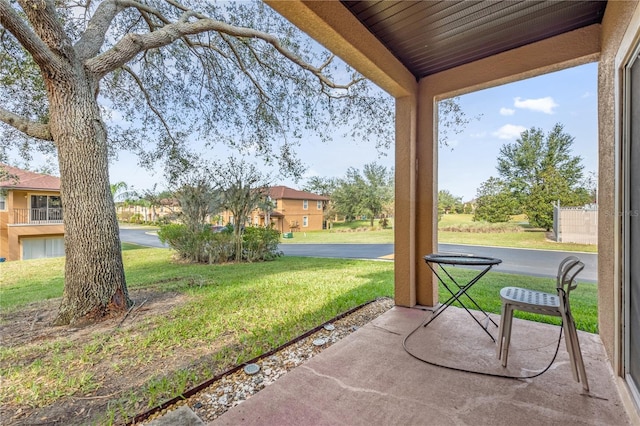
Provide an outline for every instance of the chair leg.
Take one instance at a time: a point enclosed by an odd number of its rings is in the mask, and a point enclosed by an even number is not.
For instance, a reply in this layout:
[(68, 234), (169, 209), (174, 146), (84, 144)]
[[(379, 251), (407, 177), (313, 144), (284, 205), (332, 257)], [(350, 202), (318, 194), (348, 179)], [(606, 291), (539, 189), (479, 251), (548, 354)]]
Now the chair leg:
[[(570, 363), (573, 376), (574, 380), (579, 381), (578, 369), (576, 364), (576, 348), (574, 342), (575, 342), (573, 330), (575, 330), (575, 325), (568, 316), (563, 319), (563, 332), (564, 330), (566, 348), (569, 355)], [(579, 351), (578, 347), (577, 351)]]
[(504, 315), (504, 328), (500, 336), (503, 341), (501, 351), (501, 356), (502, 366), (505, 367), (507, 366), (511, 334), (512, 329), (513, 309), (510, 305), (506, 305), (503, 315)]
[(502, 351), (504, 339), (503, 332), (504, 334), (504, 330), (506, 311), (506, 307), (504, 302), (502, 306), (500, 322), (498, 330), (498, 335), (496, 355), (499, 360), (502, 358)]
[(584, 360), (582, 356), (576, 327), (574, 322), (571, 317), (571, 337), (575, 360), (574, 363), (576, 365), (579, 375), (579, 379), (576, 381), (582, 382), (583, 388), (587, 393), (589, 389), (588, 381), (584, 364)]

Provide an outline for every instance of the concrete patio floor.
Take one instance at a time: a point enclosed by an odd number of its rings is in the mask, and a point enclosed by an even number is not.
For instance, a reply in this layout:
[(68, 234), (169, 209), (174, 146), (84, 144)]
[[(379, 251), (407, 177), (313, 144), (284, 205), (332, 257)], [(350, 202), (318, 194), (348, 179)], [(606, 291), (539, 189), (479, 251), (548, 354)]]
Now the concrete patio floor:
[[(395, 307), (284, 376), (246, 401), (230, 410), (211, 424), (215, 426), (230, 425), (405, 425), (624, 425), (632, 424), (623, 407), (599, 336), (580, 332), (579, 337), (591, 390), (589, 394), (584, 393), (581, 384), (573, 380), (566, 348), (563, 340), (556, 360), (547, 372), (534, 379), (515, 380), (458, 371), (428, 364), (409, 355), (403, 348), (403, 339), (431, 314), (420, 309)], [(503, 375), (530, 376), (542, 370), (553, 358), (559, 334), (559, 327), (514, 319), (508, 368), (502, 368), (495, 354), (496, 346), (480, 327), (462, 309), (450, 308), (426, 328), (421, 327), (407, 340), (407, 347), (415, 355), (434, 363), (463, 369)], [(495, 337), (497, 330), (491, 323), (489, 329)]]

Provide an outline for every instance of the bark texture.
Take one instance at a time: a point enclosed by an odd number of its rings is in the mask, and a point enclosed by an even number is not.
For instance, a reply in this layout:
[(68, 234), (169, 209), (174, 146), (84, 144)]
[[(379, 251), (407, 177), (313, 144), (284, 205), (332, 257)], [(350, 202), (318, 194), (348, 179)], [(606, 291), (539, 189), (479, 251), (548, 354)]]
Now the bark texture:
[(91, 322), (99, 320), (107, 316), (121, 314), (131, 305), (126, 286), (117, 219), (109, 183), (106, 133), (95, 97), (96, 85), (78, 62), (71, 73), (75, 76), (70, 82), (47, 81), (51, 110), (51, 132), (57, 145), (61, 183), (61, 195), (64, 212), (66, 261), (65, 266), (65, 285), (62, 303), (56, 323), (61, 324)]

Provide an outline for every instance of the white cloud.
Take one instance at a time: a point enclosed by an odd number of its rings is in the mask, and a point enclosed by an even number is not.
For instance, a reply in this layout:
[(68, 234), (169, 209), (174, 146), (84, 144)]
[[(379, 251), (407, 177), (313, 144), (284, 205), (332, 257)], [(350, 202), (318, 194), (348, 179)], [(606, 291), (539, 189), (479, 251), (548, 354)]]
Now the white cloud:
[(584, 93), (581, 97), (583, 99), (590, 98), (592, 95), (592, 93), (588, 91)]
[(515, 139), (520, 136), (523, 131), (527, 130), (526, 127), (517, 125), (510, 124), (506, 124), (498, 129), (497, 131), (492, 133), (492, 134), (500, 139), (510, 140)]
[(548, 114), (552, 114), (554, 113), (553, 109), (559, 105), (554, 101), (552, 97), (547, 97), (536, 99), (521, 99), (519, 96), (514, 99), (514, 106), (517, 108), (528, 109), (532, 111), (542, 112)]
[(508, 108), (503, 107), (501, 108), (500, 109), (500, 114), (504, 116), (511, 116), (515, 114), (515, 110)]

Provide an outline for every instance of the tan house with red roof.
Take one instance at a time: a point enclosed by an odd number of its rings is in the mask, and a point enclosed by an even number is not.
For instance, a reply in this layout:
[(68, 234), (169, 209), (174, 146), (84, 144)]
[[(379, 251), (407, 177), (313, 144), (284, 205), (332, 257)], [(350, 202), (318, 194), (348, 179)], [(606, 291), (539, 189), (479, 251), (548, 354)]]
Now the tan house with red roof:
[(35, 258), (64, 256), (64, 228), (62, 220), (62, 208), (60, 194), (60, 179), (56, 177), (28, 171), (5, 165), (0, 165), (11, 177), (7, 179), (0, 180), (0, 257), (9, 261)]
[[(266, 212), (262, 209), (257, 209), (252, 212), (249, 219), (252, 225), (263, 226), (266, 222), (266, 216), (273, 227), (282, 233), (319, 230), (323, 230), (323, 205), (329, 198), (309, 192), (297, 190), (284, 186), (275, 186), (268, 189), (268, 196), (272, 204), (272, 210)], [(221, 214), (222, 224), (230, 223), (234, 223), (234, 219), (228, 211)]]

